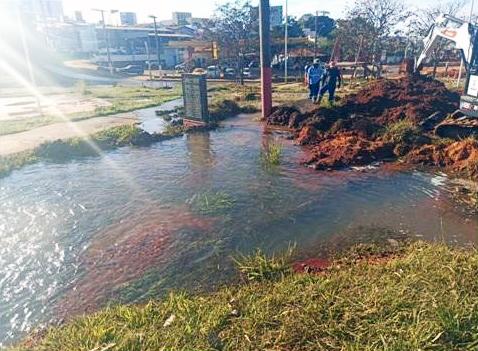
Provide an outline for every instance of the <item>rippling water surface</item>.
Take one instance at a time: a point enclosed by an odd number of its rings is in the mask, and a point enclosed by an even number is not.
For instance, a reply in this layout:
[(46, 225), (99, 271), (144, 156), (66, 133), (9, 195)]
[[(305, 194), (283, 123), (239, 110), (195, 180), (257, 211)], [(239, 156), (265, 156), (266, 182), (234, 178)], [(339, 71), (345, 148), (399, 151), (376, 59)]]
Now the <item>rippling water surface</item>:
[[(291, 242), (295, 242), (304, 253), (338, 235), (352, 237), (371, 228), (381, 228), (429, 240), (444, 240), (465, 244), (477, 242), (478, 218), (465, 218), (450, 199), (446, 176), (409, 171), (377, 170), (363, 173), (350, 171), (320, 173), (298, 166), (302, 150), (285, 142), (283, 162), (277, 169), (266, 168), (261, 162), (260, 153), (264, 144), (278, 136), (273, 133), (264, 134), (260, 126), (242, 117), (230, 121), (217, 131), (190, 135), (144, 148), (122, 148), (98, 158), (89, 158), (61, 164), (36, 164), (15, 172), (0, 181), (0, 342), (6, 344), (51, 319), (93, 310), (110, 301), (140, 301), (163, 294), (170, 288), (204, 289), (226, 281), (232, 277), (230, 257), (238, 252), (247, 253), (258, 247), (269, 252), (285, 248)], [(231, 208), (216, 214), (203, 214), (190, 205), (198, 195), (216, 193), (226, 194), (233, 203)]]

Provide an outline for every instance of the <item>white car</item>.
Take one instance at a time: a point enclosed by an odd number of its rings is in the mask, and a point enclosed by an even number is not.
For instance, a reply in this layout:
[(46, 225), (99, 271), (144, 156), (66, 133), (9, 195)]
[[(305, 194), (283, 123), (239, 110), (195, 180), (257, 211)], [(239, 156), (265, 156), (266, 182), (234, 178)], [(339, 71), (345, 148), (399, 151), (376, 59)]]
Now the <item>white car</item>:
[(219, 79), (221, 71), (220, 71), (219, 67), (215, 66), (208, 66), (207, 69), (207, 78), (215, 79)]

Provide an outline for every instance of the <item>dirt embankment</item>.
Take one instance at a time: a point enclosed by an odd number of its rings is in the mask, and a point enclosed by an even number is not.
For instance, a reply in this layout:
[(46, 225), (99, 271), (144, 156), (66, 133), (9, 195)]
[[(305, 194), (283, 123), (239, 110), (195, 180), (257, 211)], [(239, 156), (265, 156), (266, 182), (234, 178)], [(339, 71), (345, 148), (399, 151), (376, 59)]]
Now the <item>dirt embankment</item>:
[(304, 163), (317, 169), (336, 169), (348, 166), (357, 166), (369, 164), (375, 161), (390, 160), (401, 158), (410, 163), (444, 167), (448, 170), (465, 174), (478, 179), (478, 145), (476, 140), (470, 139), (455, 142), (438, 138), (423, 131), (420, 126), (423, 121), (436, 111), (451, 113), (458, 109), (459, 95), (448, 90), (443, 83), (426, 77), (408, 77), (397, 80), (378, 80), (357, 93), (346, 98), (340, 106), (332, 108), (318, 108), (310, 112), (301, 113), (298, 107), (290, 106), (278, 107), (268, 119), (268, 124), (286, 126), (294, 130), (297, 144), (309, 146), (310, 152)]

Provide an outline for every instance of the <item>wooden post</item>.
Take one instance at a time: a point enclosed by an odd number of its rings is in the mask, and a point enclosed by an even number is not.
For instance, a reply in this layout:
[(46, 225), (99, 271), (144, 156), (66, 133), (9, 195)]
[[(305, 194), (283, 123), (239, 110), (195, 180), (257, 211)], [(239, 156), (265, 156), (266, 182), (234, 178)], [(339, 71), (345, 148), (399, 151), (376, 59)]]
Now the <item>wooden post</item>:
[(269, 0), (260, 0), (259, 12), (260, 28), (260, 45), (261, 67), (261, 82), (262, 104), (262, 116), (265, 120), (271, 114), (272, 106), (272, 79), (271, 58), (270, 35), (270, 9)]

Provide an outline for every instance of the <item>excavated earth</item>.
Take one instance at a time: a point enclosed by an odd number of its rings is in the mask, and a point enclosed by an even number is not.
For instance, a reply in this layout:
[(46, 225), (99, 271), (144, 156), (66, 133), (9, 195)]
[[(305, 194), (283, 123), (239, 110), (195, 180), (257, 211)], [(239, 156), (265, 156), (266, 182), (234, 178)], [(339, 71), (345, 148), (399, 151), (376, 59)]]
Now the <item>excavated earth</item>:
[(422, 76), (420, 77), (407, 77), (395, 80), (378, 80), (356, 93), (345, 98), (339, 107), (327, 108), (322, 107), (302, 112), (299, 105), (277, 107), (267, 121), (269, 125), (285, 126), (293, 130), (297, 144), (306, 146), (309, 153), (303, 163), (318, 170), (340, 169), (344, 167), (365, 165), (378, 161), (393, 160), (400, 159), (411, 164), (443, 167), (448, 171), (455, 172), (478, 180), (478, 142), (472, 138), (455, 142), (444, 140), (421, 130), (420, 124), (436, 111), (452, 114), (458, 108), (459, 94), (448, 90), (442, 82)]

